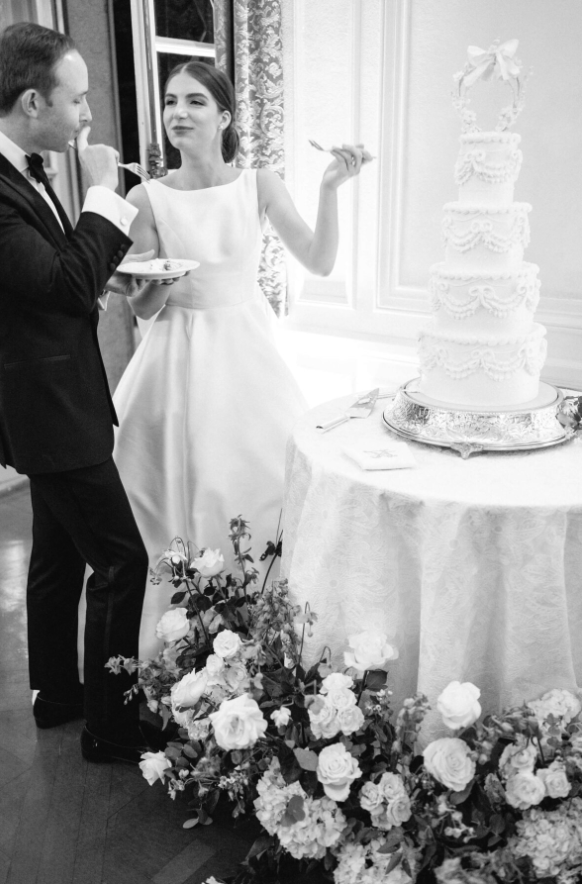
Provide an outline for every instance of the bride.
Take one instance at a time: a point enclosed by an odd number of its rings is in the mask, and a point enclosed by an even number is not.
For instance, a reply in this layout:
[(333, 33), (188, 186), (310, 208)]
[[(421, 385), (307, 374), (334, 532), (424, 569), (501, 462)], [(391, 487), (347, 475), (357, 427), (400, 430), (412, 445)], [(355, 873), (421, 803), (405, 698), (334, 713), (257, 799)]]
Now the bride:
[[(140, 211), (130, 230), (135, 253), (153, 249), (156, 257), (198, 260), (199, 267), (170, 286), (147, 285), (130, 301), (135, 314), (144, 319), (155, 317), (120, 381), (114, 399), (120, 422), (114, 456), (152, 563), (177, 535), (200, 547), (221, 548), (229, 571), (233, 566), (228, 538), (229, 521), (240, 514), (249, 521), (255, 558), (275, 539), (283, 494), (285, 447), (294, 423), (306, 408), (301, 392), (276, 347), (273, 334), (274, 313), (256, 285), (263, 229), (269, 221), (291, 253), (312, 273), (327, 275), (332, 270), (338, 248), (337, 187), (357, 174), (369, 155), (360, 147), (346, 146), (335, 150), (322, 178), (317, 219), (314, 232), (300, 217), (280, 177), (266, 169), (244, 170), (232, 165), (238, 150), (238, 137), (233, 122), (235, 106), (232, 85), (225, 75), (205, 63), (188, 62), (173, 69), (165, 87), (163, 121), (169, 140), (181, 153), (181, 167), (160, 178), (135, 187), (126, 198)], [(153, 656), (159, 649), (154, 627), (169, 604), (169, 589), (165, 585), (147, 587), (140, 639), (140, 656)]]

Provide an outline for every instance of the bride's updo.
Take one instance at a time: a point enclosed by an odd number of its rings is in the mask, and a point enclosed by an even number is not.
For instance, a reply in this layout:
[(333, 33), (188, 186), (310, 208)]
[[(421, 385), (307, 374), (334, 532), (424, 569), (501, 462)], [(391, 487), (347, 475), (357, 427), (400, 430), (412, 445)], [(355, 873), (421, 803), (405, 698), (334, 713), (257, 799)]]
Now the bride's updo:
[(182, 63), (173, 68), (166, 81), (165, 92), (172, 78), (178, 74), (185, 73), (203, 84), (214, 99), (220, 111), (227, 111), (230, 115), (230, 121), (227, 127), (222, 130), (221, 148), (224, 161), (230, 164), (235, 158), (239, 149), (239, 136), (233, 122), (236, 109), (236, 102), (233, 85), (224, 73), (212, 66), (203, 62), (192, 61)]

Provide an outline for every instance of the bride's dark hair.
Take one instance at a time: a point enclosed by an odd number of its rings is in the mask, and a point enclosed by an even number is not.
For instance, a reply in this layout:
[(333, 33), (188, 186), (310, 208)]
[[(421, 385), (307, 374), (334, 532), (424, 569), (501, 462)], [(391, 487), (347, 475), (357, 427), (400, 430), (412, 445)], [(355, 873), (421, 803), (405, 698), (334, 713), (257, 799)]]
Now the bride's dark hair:
[(191, 61), (177, 65), (172, 69), (165, 83), (164, 91), (165, 93), (172, 78), (181, 73), (185, 73), (202, 83), (210, 93), (215, 101), (220, 111), (227, 111), (230, 115), (230, 121), (227, 127), (222, 130), (221, 148), (224, 161), (230, 164), (235, 158), (239, 149), (239, 136), (233, 122), (236, 108), (236, 102), (233, 85), (224, 73), (212, 66), (203, 62)]

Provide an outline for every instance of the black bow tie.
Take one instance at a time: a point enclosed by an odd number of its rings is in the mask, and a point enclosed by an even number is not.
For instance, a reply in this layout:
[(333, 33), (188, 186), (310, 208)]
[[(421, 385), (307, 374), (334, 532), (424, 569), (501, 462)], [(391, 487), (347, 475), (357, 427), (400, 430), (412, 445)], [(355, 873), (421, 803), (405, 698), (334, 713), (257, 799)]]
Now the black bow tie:
[(44, 169), (44, 161), (41, 155), (34, 153), (27, 157), (30, 174), (35, 180), (44, 185), (47, 189), (51, 186), (47, 175)]
[(43, 184), (56, 209), (66, 235), (69, 236), (72, 232), (72, 225), (53, 189), (44, 168), (44, 162), (42, 156), (33, 152), (30, 156), (27, 156), (30, 175), (38, 182)]

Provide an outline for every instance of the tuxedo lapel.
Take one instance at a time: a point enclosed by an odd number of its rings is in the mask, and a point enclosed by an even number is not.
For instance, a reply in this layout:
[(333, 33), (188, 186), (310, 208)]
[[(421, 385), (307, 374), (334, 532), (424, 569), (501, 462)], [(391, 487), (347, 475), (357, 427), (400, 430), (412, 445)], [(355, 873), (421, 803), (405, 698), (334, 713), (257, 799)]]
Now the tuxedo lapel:
[(28, 211), (35, 217), (38, 227), (42, 228), (41, 232), (59, 248), (63, 245), (67, 238), (53, 211), (34, 186), (27, 181), (24, 176), (0, 153), (0, 186), (4, 187), (14, 196), (18, 196), (25, 204)]

